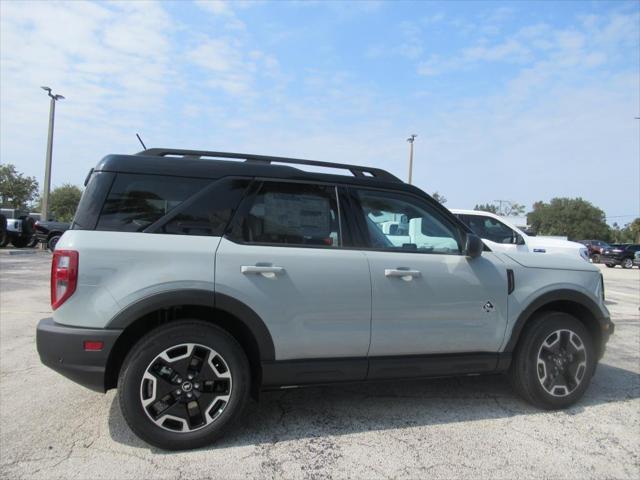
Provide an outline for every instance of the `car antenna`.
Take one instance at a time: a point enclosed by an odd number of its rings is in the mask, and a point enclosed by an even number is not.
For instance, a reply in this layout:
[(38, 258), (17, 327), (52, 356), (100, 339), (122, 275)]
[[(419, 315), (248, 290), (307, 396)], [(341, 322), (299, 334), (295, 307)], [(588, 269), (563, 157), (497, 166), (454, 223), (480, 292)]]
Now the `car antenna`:
[(146, 147), (139, 134), (137, 133), (136, 132), (136, 136), (139, 141), (143, 147), (144, 150), (146, 150)]

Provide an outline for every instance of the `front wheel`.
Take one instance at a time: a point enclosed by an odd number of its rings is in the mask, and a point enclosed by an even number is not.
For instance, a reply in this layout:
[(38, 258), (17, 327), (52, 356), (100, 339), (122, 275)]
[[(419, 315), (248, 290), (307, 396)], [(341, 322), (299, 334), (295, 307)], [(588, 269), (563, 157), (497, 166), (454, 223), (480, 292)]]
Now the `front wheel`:
[(622, 267), (626, 269), (631, 269), (633, 266), (633, 260), (630, 258), (625, 258), (622, 263)]
[(47, 242), (47, 247), (49, 251), (53, 252), (58, 242), (61, 237), (61, 235), (54, 235), (49, 238)]
[(509, 372), (513, 388), (526, 400), (539, 408), (552, 409), (565, 408), (573, 404), (582, 397), (588, 386), (595, 370), (596, 356), (591, 336), (583, 324), (572, 316), (561, 312), (545, 312), (533, 321), (523, 333)]
[(225, 331), (216, 326), (197, 320), (186, 320), (168, 324), (153, 331), (137, 343), (127, 357), (118, 381), (120, 407), (129, 426), (143, 440), (162, 449), (173, 450), (193, 449), (207, 445), (218, 439), (233, 420), (237, 419), (248, 399), (250, 383), (250, 369), (245, 353), (235, 339)]

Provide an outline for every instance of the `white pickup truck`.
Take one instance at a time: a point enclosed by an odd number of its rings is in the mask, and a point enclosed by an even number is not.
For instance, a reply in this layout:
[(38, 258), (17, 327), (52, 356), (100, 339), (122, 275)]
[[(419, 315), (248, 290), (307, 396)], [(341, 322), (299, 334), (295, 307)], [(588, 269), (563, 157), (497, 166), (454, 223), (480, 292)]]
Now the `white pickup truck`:
[(494, 251), (508, 252), (526, 252), (559, 254), (582, 258), (589, 262), (588, 252), (585, 246), (579, 243), (555, 238), (529, 236), (517, 227), (498, 215), (484, 211), (450, 209), (450, 211), (472, 229), (484, 241), (486, 245)]

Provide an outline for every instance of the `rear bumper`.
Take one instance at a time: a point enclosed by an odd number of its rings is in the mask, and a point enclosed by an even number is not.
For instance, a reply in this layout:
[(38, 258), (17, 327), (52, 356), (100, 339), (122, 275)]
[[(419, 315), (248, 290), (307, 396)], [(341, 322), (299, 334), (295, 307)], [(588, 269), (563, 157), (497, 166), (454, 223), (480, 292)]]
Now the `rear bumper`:
[[(101, 392), (105, 392), (105, 372), (110, 353), (122, 330), (88, 329), (65, 326), (54, 322), (52, 318), (45, 318), (40, 321), (37, 327), (36, 340), (38, 353), (43, 364), (70, 379), (90, 389)], [(95, 341), (102, 341), (104, 346), (101, 351), (84, 351), (84, 340)]]

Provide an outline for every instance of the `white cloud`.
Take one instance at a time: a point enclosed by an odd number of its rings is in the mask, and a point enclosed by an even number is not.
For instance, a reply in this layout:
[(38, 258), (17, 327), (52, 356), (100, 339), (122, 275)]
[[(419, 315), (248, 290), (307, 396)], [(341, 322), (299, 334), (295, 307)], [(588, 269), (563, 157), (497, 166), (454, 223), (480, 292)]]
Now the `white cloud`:
[(577, 67), (590, 68), (600, 66), (609, 60), (613, 60), (612, 54), (619, 56), (625, 47), (632, 50), (637, 40), (637, 15), (632, 14), (626, 15), (616, 13), (608, 16), (583, 18), (580, 28), (553, 29), (547, 24), (535, 24), (523, 27), (514, 34), (498, 41), (490, 42), (482, 37), (473, 44), (446, 58), (433, 54), (417, 63), (417, 71), (420, 75), (433, 76), (459, 71), (469, 71), (488, 63), (502, 62), (526, 64), (552, 62), (559, 68)]

